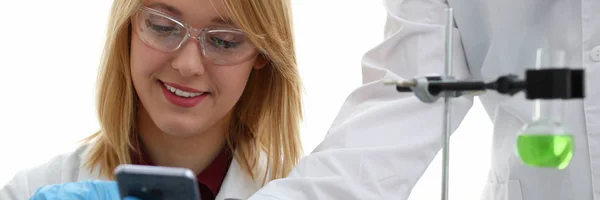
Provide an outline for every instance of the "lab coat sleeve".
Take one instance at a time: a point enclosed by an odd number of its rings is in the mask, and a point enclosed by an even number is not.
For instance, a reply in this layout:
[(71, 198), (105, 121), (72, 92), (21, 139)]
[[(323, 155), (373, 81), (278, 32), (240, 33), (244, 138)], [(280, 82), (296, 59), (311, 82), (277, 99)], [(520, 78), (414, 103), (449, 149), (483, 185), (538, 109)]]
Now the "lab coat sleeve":
[(1, 188), (0, 189), (0, 200), (15, 200), (28, 199), (29, 194), (29, 190), (27, 181), (27, 177), (26, 172), (19, 172), (8, 182)]
[(70, 152), (56, 156), (41, 164), (30, 168), (21, 170), (9, 181), (4, 186), (0, 185), (0, 200), (22, 200), (29, 199), (39, 188), (43, 186), (68, 182), (74, 182), (78, 181), (79, 168), (81, 164), (80, 156), (81, 152), (85, 147), (81, 147), (78, 151)]
[[(271, 181), (249, 199), (254, 200), (276, 199), (281, 200), (346, 199), (385, 199), (404, 200), (408, 198), (412, 189), (443, 145), (443, 100), (430, 104), (423, 103), (416, 99), (412, 93), (396, 93), (394, 86), (385, 86), (382, 82), (386, 79), (401, 80), (418, 76), (444, 73), (444, 24), (446, 3), (441, 0), (385, 0), (384, 5), (387, 15), (383, 42), (366, 53), (362, 62), (363, 84), (348, 96), (322, 143), (309, 155), (305, 156), (286, 178)], [(455, 28), (453, 34), (454, 49), (453, 60), (453, 75), (459, 79), (467, 79), (469, 75), (458, 29)], [(472, 96), (453, 99), (453, 113), (452, 130), (456, 129), (472, 105)], [(438, 190), (437, 184), (433, 189)]]

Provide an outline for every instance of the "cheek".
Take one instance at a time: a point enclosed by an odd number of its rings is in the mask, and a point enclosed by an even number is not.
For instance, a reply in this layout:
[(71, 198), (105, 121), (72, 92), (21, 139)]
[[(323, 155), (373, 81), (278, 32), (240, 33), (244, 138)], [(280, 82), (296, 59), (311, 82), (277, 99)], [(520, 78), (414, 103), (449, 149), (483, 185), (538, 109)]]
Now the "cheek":
[(131, 72), (134, 82), (138, 79), (152, 77), (160, 71), (164, 66), (168, 66), (166, 63), (169, 59), (162, 53), (154, 50), (148, 46), (138, 39), (136, 34), (133, 34), (132, 37), (130, 55), (130, 62)]
[(247, 83), (250, 74), (252, 69), (252, 64), (244, 64), (244, 65), (221, 67), (216, 70), (214, 75), (215, 81), (221, 97), (228, 98), (227, 102), (235, 104), (243, 92)]

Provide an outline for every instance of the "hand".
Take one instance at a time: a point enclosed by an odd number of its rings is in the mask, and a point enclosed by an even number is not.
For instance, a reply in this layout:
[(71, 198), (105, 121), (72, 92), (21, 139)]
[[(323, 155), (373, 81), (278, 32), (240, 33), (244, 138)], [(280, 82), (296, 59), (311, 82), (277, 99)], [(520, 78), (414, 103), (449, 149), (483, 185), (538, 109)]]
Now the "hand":
[[(116, 182), (112, 181), (88, 180), (90, 181), (85, 181), (68, 183), (52, 185), (40, 187), (30, 199), (31, 200), (116, 200), (121, 199), (118, 188)], [(127, 197), (123, 200), (140, 200), (134, 197)]]

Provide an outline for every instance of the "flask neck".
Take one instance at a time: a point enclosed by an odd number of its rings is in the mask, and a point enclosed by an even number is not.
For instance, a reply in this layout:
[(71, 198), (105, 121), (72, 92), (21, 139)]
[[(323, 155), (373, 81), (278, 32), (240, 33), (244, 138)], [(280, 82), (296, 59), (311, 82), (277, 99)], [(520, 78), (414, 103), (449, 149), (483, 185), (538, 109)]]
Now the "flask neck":
[(564, 104), (562, 99), (542, 99), (540, 100), (535, 100), (534, 105), (534, 113), (533, 117), (534, 121), (543, 121), (558, 122), (558, 123), (562, 122), (564, 115)]

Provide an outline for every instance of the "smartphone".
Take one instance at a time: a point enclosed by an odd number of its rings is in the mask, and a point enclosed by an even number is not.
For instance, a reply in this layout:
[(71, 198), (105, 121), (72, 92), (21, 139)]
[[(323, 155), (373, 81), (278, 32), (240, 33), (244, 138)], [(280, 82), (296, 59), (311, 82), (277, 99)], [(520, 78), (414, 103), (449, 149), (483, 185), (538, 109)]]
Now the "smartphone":
[(125, 164), (117, 167), (114, 172), (115, 174), (121, 198), (130, 197), (135, 197), (144, 200), (197, 200), (201, 198), (196, 177), (191, 170), (184, 168), (153, 166), (135, 165)]

